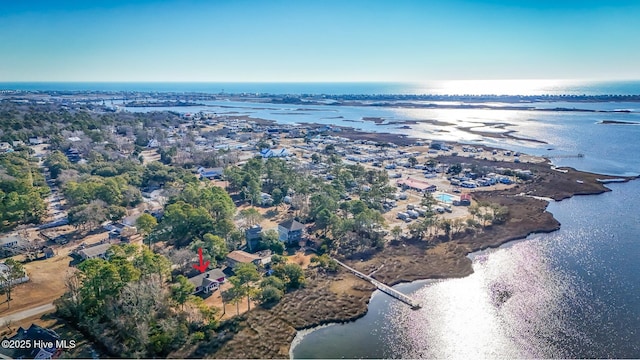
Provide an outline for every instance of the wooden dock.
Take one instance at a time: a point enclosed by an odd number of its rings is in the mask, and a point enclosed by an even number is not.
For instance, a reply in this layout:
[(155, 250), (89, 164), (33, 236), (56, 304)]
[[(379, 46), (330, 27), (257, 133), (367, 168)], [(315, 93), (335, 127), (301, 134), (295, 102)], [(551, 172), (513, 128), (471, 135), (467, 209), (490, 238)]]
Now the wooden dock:
[(419, 302), (404, 294), (375, 279), (370, 276), (358, 271), (351, 267), (335, 259), (334, 259), (337, 263), (360, 278), (366, 280), (375, 285), (377, 289), (386, 294), (410, 306), (414, 310), (420, 309), (422, 306)]

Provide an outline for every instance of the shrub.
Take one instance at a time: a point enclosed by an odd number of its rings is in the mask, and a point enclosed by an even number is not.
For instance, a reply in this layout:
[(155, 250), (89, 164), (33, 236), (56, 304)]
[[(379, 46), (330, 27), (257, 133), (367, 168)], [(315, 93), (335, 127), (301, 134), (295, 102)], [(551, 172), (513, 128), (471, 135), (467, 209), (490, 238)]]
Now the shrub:
[(261, 295), (261, 300), (263, 304), (270, 304), (279, 302), (283, 295), (283, 292), (274, 286), (268, 285), (263, 288)]

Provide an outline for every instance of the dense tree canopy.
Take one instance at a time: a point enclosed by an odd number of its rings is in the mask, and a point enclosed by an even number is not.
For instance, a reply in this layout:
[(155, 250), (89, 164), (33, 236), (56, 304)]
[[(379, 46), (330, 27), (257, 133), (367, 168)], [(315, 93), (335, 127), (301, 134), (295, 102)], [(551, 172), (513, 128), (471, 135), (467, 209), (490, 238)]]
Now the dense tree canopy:
[(32, 162), (28, 154), (21, 152), (13, 152), (0, 155), (0, 232), (9, 229), (19, 224), (28, 223), (39, 223), (46, 213), (46, 207), (43, 198), (49, 193), (49, 189), (46, 184), (42, 175), (38, 168), (37, 163)]
[[(178, 278), (177, 283), (169, 288), (163, 283), (169, 270), (169, 263), (166, 258), (134, 245), (112, 246), (109, 252), (109, 260), (95, 259), (86, 260), (78, 265), (78, 270), (67, 279), (67, 292), (56, 303), (58, 314), (71, 320), (100, 343), (112, 354), (121, 357), (165, 357), (170, 352), (185, 344), (189, 338), (215, 324), (215, 320), (210, 315), (216, 312), (190, 296), (194, 286), (183, 278)], [(196, 317), (185, 307), (191, 303), (198, 314)]]

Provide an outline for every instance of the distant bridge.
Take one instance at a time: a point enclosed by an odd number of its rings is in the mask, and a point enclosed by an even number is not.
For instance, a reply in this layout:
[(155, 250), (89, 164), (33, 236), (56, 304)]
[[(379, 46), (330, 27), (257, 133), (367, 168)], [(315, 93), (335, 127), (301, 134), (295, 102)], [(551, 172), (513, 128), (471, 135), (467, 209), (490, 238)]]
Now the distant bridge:
[(368, 275), (366, 275), (343, 263), (335, 259), (334, 259), (337, 263), (346, 269), (353, 273), (360, 278), (368, 281), (375, 285), (377, 289), (396, 299), (409, 305), (414, 310), (420, 309), (422, 306), (419, 302), (404, 294), (375, 279)]
[(558, 158), (583, 158), (584, 156), (584, 154), (580, 153), (576, 154), (562, 155), (545, 155), (541, 157), (549, 159)]

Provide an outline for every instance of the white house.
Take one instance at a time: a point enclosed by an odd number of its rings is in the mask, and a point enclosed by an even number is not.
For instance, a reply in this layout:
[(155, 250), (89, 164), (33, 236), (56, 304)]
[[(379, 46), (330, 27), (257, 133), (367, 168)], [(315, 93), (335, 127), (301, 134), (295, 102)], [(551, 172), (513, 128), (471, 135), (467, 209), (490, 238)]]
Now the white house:
[(47, 140), (41, 137), (30, 137), (28, 140), (31, 145), (36, 145), (43, 144)]
[(261, 200), (261, 205), (269, 206), (270, 205), (273, 203), (273, 199), (271, 195), (263, 192), (263, 193), (260, 194)]
[(9, 152), (13, 151), (13, 148), (10, 143), (6, 142), (0, 142), (0, 152)]
[(3, 247), (8, 248), (17, 246), (21, 239), (20, 237), (13, 235), (15, 236), (8, 236), (1, 238), (0, 239), (0, 247)]
[(197, 170), (198, 174), (200, 175), (201, 179), (207, 178), (208, 179), (212, 179), (221, 178), (225, 170), (221, 167), (213, 168), (209, 168), (199, 167)]
[(284, 148), (276, 149), (269, 149), (265, 148), (260, 151), (260, 155), (264, 158), (268, 158), (275, 157), (279, 158), (291, 156), (292, 155), (288, 150)]
[[(5, 278), (7, 277), (10, 270), (9, 266), (8, 266), (4, 263), (0, 263), (0, 278)], [(13, 279), (11, 282), (13, 285), (23, 283), (29, 281), (29, 278), (25, 272), (23, 276), (21, 278)]]

